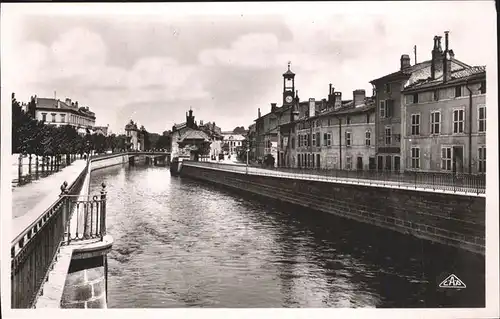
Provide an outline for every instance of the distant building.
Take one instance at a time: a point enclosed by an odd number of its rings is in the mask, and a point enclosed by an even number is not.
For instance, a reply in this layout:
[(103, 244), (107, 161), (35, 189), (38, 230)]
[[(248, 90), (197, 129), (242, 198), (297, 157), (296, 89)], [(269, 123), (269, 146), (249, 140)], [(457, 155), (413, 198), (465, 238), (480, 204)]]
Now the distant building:
[(222, 132), (223, 141), (222, 139), (222, 141), (223, 145), (227, 145), (228, 149), (228, 155), (236, 155), (237, 151), (237, 148), (242, 146), (245, 139), (245, 136), (241, 134), (236, 134), (232, 132), (226, 132)]
[(190, 110), (186, 115), (186, 122), (179, 124), (173, 124), (171, 135), (172, 136), (171, 159), (177, 157), (195, 160), (199, 160), (199, 151), (205, 142), (212, 143), (211, 139), (208, 134), (199, 128), (195, 121), (192, 110)]
[[(341, 94), (337, 94), (336, 104), (332, 98), (326, 106), (310, 98), (308, 111), (303, 106), (300, 111), (295, 111), (292, 122), (280, 126), (280, 131), (289, 133), (280, 140), (281, 149), (283, 152), (279, 159), (279, 165), (287, 167), (359, 170), (375, 169), (375, 151), (373, 133), (375, 126), (375, 107), (373, 98), (366, 98), (364, 90), (354, 90), (353, 95), (353, 100), (340, 101)], [(298, 103), (296, 107), (302, 106), (306, 103)], [(329, 95), (334, 95), (332, 87)]]
[(58, 126), (67, 125), (73, 126), (79, 134), (86, 134), (87, 128), (91, 133), (95, 125), (96, 118), (95, 113), (90, 111), (88, 107), (79, 106), (78, 101), (73, 102), (68, 98), (63, 102), (58, 99), (50, 98), (39, 98), (35, 95), (31, 100), (32, 102), (26, 106), (27, 113), (36, 119), (46, 124)]
[(109, 125), (105, 126), (94, 126), (93, 129), (93, 133), (102, 135), (107, 136), (108, 136)]
[(254, 160), (256, 159), (256, 124), (254, 123), (250, 125), (248, 129), (247, 137), (249, 145), (249, 159)]
[(402, 91), (403, 99), (403, 148), (402, 152), (406, 169), (421, 171), (472, 173), (482, 174), (486, 172), (486, 68), (482, 66), (470, 66), (455, 61), (453, 51), (448, 49), (448, 33), (445, 37), (445, 48), (444, 53), (440, 47), (440, 37), (435, 37), (432, 64), (427, 73), (419, 78), (410, 78)]
[(131, 120), (130, 121), (125, 127), (127, 142), (129, 144), (129, 148), (130, 150), (139, 151), (144, 151), (144, 137), (141, 131), (137, 126), (138, 125)]

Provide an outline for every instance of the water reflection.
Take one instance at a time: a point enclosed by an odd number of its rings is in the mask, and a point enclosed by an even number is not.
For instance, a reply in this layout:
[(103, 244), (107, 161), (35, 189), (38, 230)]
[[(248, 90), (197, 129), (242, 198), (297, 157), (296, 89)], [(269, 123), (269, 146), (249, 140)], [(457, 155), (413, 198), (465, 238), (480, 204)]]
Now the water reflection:
[[(104, 169), (93, 172), (91, 186), (96, 193), (101, 182), (106, 180), (108, 193), (108, 231), (116, 240), (109, 258), (109, 307), (390, 307), (481, 306), (484, 302), (484, 258), (437, 245), (433, 245), (390, 232), (348, 221), (332, 216), (285, 205), (276, 205), (250, 197), (245, 198), (200, 182), (179, 178), (172, 178), (166, 168), (137, 166)], [(437, 290), (439, 277), (448, 273), (455, 273), (468, 285), (467, 290), (453, 296)]]

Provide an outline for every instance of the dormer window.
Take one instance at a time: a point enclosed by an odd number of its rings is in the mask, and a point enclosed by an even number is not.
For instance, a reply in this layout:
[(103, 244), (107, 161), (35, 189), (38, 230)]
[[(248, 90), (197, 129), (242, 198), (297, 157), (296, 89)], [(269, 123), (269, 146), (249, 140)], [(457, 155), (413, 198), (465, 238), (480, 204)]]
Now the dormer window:
[(481, 94), (486, 94), (486, 81), (482, 81), (479, 90)]
[(385, 92), (387, 93), (391, 93), (391, 85), (390, 83), (386, 83), (385, 86)]

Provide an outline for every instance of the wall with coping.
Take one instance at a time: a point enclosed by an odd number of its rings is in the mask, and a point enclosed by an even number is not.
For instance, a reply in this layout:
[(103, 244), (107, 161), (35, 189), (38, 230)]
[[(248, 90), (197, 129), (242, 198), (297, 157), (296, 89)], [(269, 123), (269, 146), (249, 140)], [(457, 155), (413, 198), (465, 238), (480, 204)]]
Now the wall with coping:
[(372, 186), (308, 180), (286, 179), (278, 177), (253, 175), (211, 169), (207, 167), (197, 167), (184, 163), (180, 175), (214, 183), (236, 190), (310, 208), (317, 211), (325, 212), (403, 233), (434, 242), (459, 248), (484, 255), (485, 249), (485, 197), (471, 196)]

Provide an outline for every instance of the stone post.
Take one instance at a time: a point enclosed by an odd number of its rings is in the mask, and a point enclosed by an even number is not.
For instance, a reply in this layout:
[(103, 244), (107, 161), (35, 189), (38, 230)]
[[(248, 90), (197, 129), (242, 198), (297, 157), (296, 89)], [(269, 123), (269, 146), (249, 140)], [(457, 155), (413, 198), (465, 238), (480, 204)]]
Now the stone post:
[(106, 185), (104, 182), (100, 185), (102, 186), (101, 193), (101, 204), (100, 202), (101, 207), (100, 222), (101, 227), (100, 231), (101, 241), (103, 241), (103, 239), (106, 234), (106, 192), (105, 187), (106, 189)]
[(70, 235), (70, 230), (67, 226), (70, 217), (70, 213), (69, 196), (67, 196), (68, 192), (68, 184), (65, 180), (61, 187), (60, 186), (61, 192), (60, 197), (64, 198), (63, 199), (62, 207), (63, 211), (62, 216), (62, 223), (64, 231), (63, 232), (63, 243), (67, 234), (67, 243), (69, 244), (71, 238)]

